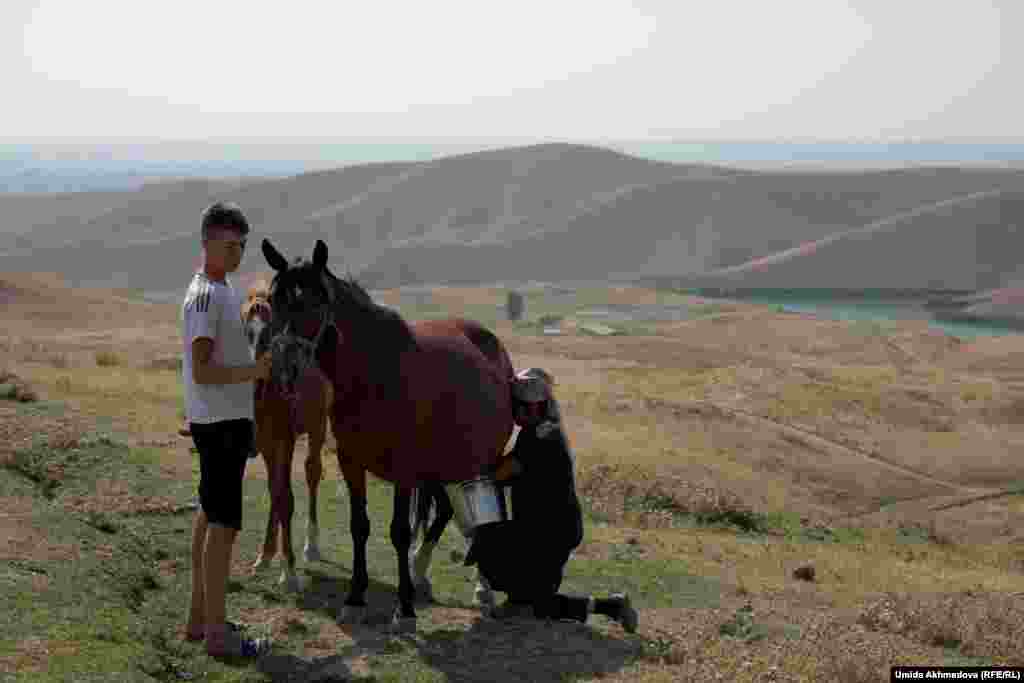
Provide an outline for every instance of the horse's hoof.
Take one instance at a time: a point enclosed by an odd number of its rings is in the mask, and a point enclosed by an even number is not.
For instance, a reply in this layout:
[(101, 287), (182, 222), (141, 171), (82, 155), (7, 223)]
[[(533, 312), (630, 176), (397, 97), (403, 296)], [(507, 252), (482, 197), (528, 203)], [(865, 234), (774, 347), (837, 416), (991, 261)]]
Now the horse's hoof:
[(478, 606), (483, 610), (493, 610), (496, 604), (496, 599), (492, 590), (482, 590), (477, 588), (474, 593), (474, 604)]
[(322, 557), (318, 546), (314, 545), (306, 545), (303, 551), (305, 560), (308, 562), (318, 562), (322, 560)]
[(431, 581), (425, 578), (420, 581), (415, 583), (415, 596), (417, 601), (432, 603), (434, 602), (434, 598)]
[(404, 634), (415, 633), (417, 629), (417, 617), (402, 617), (397, 610), (392, 618), (391, 627), (392, 634)]
[(339, 624), (356, 625), (364, 623), (366, 617), (367, 607), (365, 606), (344, 605), (339, 615), (337, 620)]
[(285, 572), (281, 576), (278, 582), (280, 586), (283, 586), (287, 591), (294, 592), (301, 592), (301, 581), (298, 575)]

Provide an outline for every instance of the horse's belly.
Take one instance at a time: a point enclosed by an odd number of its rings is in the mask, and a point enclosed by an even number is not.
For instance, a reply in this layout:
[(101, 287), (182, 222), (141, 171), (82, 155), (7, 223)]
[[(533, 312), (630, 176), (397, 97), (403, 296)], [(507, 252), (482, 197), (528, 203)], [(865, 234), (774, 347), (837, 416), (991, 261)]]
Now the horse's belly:
[(485, 466), (494, 464), (502, 454), (511, 430), (511, 421), (506, 425), (496, 416), (481, 417), (470, 426), (447, 420), (429, 420), (410, 424), (404, 432), (397, 427), (398, 421), (389, 429), (361, 429), (347, 432), (339, 437), (339, 446), (344, 458), (353, 458), (376, 476), (387, 481), (413, 486), (425, 480), (458, 481), (476, 478)]

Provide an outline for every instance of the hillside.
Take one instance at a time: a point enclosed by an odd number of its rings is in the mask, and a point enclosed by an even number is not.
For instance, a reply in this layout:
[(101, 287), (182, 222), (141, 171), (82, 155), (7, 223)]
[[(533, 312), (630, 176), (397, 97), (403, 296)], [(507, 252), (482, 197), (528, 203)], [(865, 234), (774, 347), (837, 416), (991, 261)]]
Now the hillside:
[(703, 286), (741, 286), (745, 288), (794, 288), (807, 287), (903, 289), (917, 288), (971, 290), (997, 288), (1019, 272), (1019, 253), (1024, 244), (1024, 192), (995, 190), (970, 193), (893, 214), (855, 229), (844, 231), (732, 267), (722, 268), (697, 278)]
[[(714, 273), (713, 280), (796, 283), (805, 287), (837, 286), (830, 278), (833, 272), (861, 287), (899, 285), (948, 288), (998, 287), (1011, 266), (1003, 255), (1017, 243), (1008, 228), (1016, 210), (1015, 193), (1024, 193), (1024, 170), (923, 168), (868, 172), (753, 172), (712, 166), (653, 162), (602, 148), (563, 144), (547, 144), (476, 152), (420, 162), (367, 164), (273, 180), (222, 182), (188, 181), (151, 184), (136, 192), (0, 196), (0, 271), (56, 271), (73, 282), (162, 292), (178, 290), (199, 256), (196, 224), (200, 208), (217, 198), (238, 201), (253, 222), (255, 240), (267, 235), (290, 256), (309, 252), (316, 238), (328, 242), (336, 271), (360, 274), (371, 286), (521, 280), (597, 280), (708, 274), (818, 241), (828, 259), (800, 264), (787, 256), (785, 266), (764, 271), (748, 268)], [(946, 236), (932, 246), (950, 250), (918, 266), (921, 234), (933, 229)], [(241, 267), (244, 274), (267, 269), (258, 251), (252, 250)], [(997, 191), (999, 199), (946, 205), (946, 200)], [(886, 254), (884, 270), (872, 256), (875, 241)], [(874, 263), (869, 278), (855, 265), (866, 257)], [(891, 229), (862, 230), (890, 219)]]

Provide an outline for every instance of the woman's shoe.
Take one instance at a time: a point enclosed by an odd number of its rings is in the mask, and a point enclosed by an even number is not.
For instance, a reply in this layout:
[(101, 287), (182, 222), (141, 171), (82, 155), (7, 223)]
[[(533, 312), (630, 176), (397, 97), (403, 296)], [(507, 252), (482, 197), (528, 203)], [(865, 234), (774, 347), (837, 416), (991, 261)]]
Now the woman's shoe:
[(635, 633), (638, 626), (638, 613), (636, 609), (632, 607), (628, 594), (621, 593), (611, 594), (608, 600), (613, 604), (613, 614), (612, 619), (620, 624), (627, 633)]

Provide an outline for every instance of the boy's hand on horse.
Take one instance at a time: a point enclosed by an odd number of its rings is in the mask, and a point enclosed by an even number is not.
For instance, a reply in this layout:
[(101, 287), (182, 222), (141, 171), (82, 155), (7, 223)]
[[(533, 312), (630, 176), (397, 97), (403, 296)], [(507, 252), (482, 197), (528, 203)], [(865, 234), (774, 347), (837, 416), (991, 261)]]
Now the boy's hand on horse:
[(255, 367), (256, 375), (255, 379), (260, 380), (266, 380), (270, 378), (272, 366), (272, 358), (270, 352), (265, 352), (256, 358), (256, 362)]
[(218, 365), (212, 361), (214, 343), (212, 339), (202, 337), (196, 339), (193, 343), (193, 376), (195, 383), (200, 385), (211, 384), (232, 384), (265, 379), (269, 379), (271, 370), (271, 353), (263, 353), (253, 365), (229, 366)]

